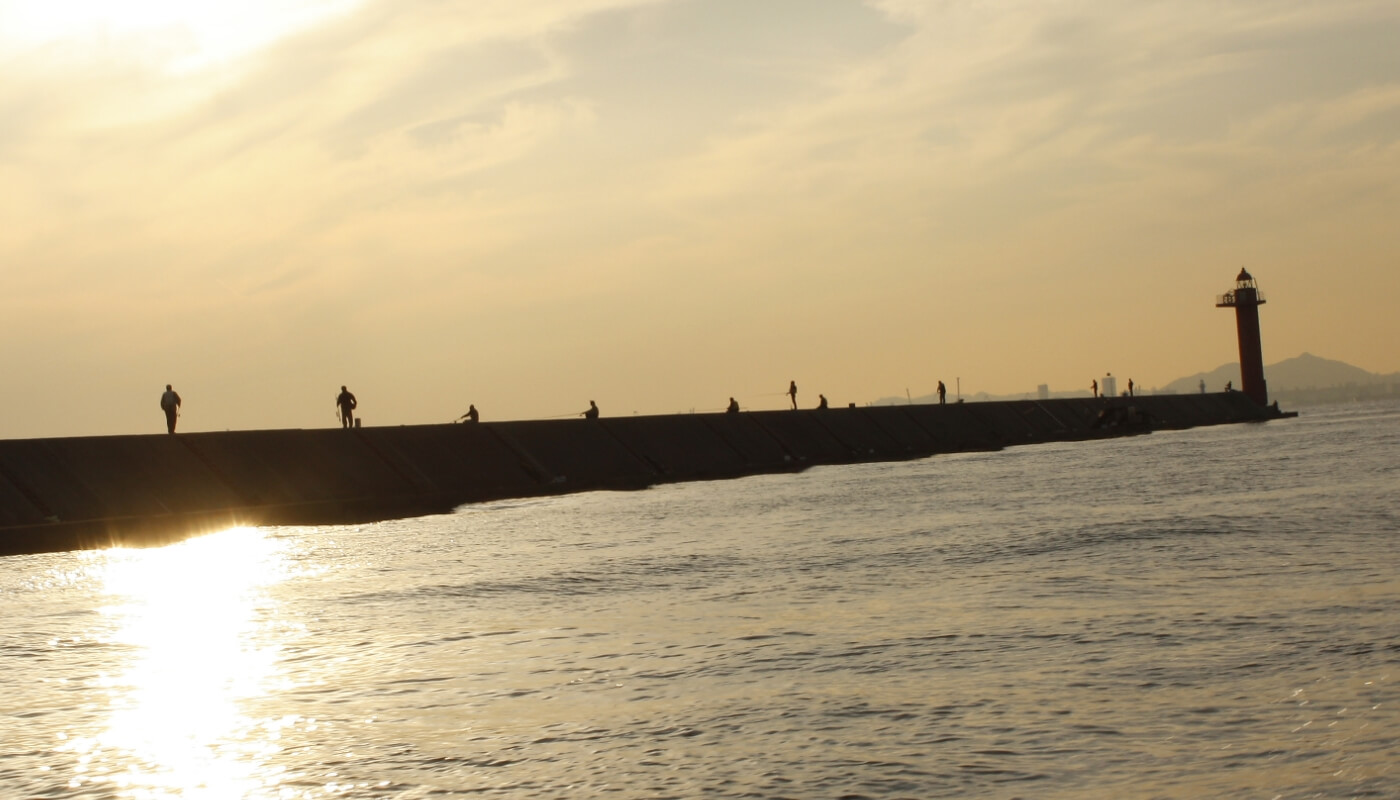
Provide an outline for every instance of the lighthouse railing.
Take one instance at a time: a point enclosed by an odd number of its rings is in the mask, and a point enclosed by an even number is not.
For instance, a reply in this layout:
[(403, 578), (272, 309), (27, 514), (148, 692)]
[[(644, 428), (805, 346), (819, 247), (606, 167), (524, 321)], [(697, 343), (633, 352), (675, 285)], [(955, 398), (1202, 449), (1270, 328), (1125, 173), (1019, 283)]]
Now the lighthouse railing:
[[(1236, 293), (1233, 291), (1222, 295), (1217, 296), (1216, 307), (1233, 307), (1237, 305), (1236, 298)], [(1253, 302), (1257, 304), (1262, 304), (1266, 302), (1264, 294), (1256, 289)]]

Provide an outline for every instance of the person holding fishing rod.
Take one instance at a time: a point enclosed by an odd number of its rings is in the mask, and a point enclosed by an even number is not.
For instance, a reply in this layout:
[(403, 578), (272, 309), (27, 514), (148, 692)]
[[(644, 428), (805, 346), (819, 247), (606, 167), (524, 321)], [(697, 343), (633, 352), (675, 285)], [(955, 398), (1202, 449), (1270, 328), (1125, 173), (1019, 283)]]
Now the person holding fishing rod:
[(346, 386), (342, 385), (341, 390), (336, 399), (337, 412), (343, 427), (348, 429), (354, 425), (354, 412), (357, 407), (357, 401), (353, 393), (349, 392)]

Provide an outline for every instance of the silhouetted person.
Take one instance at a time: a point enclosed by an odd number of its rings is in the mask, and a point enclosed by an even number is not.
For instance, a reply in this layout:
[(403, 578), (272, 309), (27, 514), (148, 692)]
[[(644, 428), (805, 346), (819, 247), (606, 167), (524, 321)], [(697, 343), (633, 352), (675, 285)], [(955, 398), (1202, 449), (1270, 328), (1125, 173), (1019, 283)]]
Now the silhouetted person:
[(1128, 395), (1130, 397), (1134, 396), (1134, 381), (1130, 378), (1127, 383)]
[(166, 416), (167, 430), (170, 435), (175, 432), (178, 410), (181, 405), (181, 398), (173, 389), (171, 385), (167, 384), (160, 400), (160, 405)]
[(598, 419), (600, 413), (595, 401), (590, 400), (590, 408), (580, 414), (587, 419), (594, 420)]
[(474, 406), (474, 404), (470, 404), (468, 412), (459, 419), (459, 422), (466, 422), (475, 423), (479, 421), (479, 414), (477, 410)]
[(787, 393), (790, 397), (792, 410), (797, 410), (797, 387), (794, 381), (790, 381), (790, 385)]
[(1199, 390), (1201, 394), (1206, 394), (1206, 386), (1205, 382), (1202, 378), (1199, 383)]
[(740, 411), (739, 403), (732, 397), (730, 397), (728, 407), (727, 405), (726, 413), (735, 414)]
[(1232, 385), (1232, 381), (1227, 381), (1223, 390), (1228, 393), (1233, 391)]
[(349, 428), (353, 426), (354, 422), (354, 412), (357, 407), (357, 401), (354, 395), (343, 384), (341, 390), (336, 399), (336, 403), (343, 428)]
[(946, 388), (943, 382), (940, 380), (937, 385), (937, 392), (940, 405), (946, 404)]
[(1098, 388), (1097, 379), (1091, 381), (1091, 390), (1095, 398), (1099, 397), (1098, 396)]
[(828, 403), (826, 398), (821, 394), (819, 394), (819, 403), (817, 407), (818, 410), (823, 410), (828, 408)]

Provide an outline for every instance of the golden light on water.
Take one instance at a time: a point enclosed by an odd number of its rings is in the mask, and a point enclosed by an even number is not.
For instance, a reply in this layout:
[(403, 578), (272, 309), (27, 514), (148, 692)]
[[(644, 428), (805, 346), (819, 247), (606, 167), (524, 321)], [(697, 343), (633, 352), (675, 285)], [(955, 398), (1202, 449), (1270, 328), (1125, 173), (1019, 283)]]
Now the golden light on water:
[(115, 622), (110, 643), (132, 649), (125, 671), (103, 677), (111, 713), (103, 731), (67, 742), (65, 748), (78, 755), (79, 769), (69, 786), (101, 782), (132, 798), (241, 798), (259, 795), (276, 777), (258, 766), (275, 749), (278, 721), (269, 723), (248, 715), (245, 704), (267, 693), (277, 680), (278, 631), (271, 631), (267, 587), (287, 577), (287, 565), (277, 542), (255, 529), (233, 529), (161, 549), (109, 551), (102, 581), (113, 602), (101, 610)]

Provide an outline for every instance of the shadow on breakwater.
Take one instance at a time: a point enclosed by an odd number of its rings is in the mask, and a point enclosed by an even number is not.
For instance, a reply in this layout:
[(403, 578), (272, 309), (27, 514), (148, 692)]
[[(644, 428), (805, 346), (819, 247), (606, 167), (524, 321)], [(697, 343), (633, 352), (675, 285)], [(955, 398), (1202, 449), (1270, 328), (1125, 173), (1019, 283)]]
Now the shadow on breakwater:
[(235, 525), (347, 524), (447, 512), (466, 503), (594, 490), (640, 489), (661, 483), (718, 479), (799, 470), (818, 465), (913, 459), (943, 453), (999, 449), (1011, 445), (1107, 438), (1161, 430), (1265, 420), (1283, 416), (1238, 393), (868, 407), (813, 410), (619, 417), (596, 420), (549, 420), (346, 429), (245, 431), (0, 441), (0, 555), (163, 544)]

